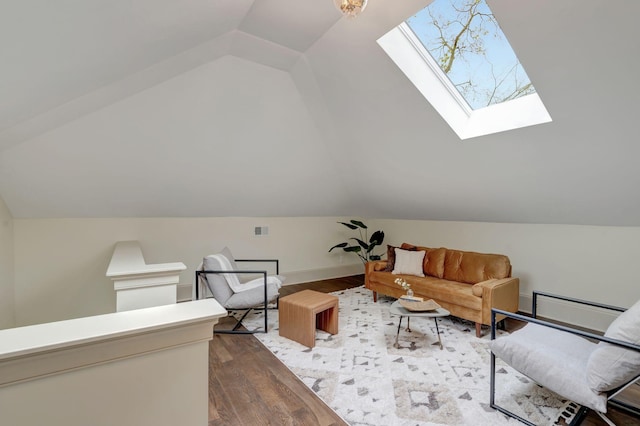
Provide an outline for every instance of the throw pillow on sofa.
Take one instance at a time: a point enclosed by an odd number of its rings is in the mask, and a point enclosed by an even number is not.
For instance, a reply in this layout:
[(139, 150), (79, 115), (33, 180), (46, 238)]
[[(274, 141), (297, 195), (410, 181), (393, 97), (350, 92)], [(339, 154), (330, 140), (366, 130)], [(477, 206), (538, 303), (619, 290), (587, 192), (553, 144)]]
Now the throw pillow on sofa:
[(426, 252), (424, 251), (412, 251), (395, 248), (395, 265), (392, 274), (403, 274), (424, 277), (423, 268), (423, 263)]
[(403, 243), (400, 248), (406, 250), (424, 250), (426, 253), (423, 263), (423, 272), (427, 275), (439, 278), (444, 278), (444, 262), (447, 249), (443, 248), (430, 248), (421, 246), (417, 246), (407, 243)]
[[(386, 272), (392, 272), (395, 266), (395, 249), (399, 247), (396, 247), (391, 245), (387, 245), (387, 264), (384, 270)], [(409, 248), (405, 250), (413, 251), (417, 251), (417, 248)]]

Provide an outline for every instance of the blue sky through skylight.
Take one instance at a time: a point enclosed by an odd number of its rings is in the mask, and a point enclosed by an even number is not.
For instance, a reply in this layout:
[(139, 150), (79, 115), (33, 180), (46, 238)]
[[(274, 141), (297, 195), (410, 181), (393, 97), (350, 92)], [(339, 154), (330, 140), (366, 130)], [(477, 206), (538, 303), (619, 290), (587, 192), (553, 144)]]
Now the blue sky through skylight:
[(492, 13), (485, 0), (436, 0), (407, 20), (407, 24), (438, 64), (444, 73), (473, 110), (503, 102), (534, 93), (534, 88)]

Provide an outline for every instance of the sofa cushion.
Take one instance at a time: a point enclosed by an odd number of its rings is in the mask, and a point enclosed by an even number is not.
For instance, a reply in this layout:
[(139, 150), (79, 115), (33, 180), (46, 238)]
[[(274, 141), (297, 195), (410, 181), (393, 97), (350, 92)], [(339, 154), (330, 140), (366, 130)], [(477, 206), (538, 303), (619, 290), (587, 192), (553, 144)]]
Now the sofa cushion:
[[(472, 294), (472, 286), (464, 283), (449, 281), (429, 276), (421, 277), (405, 275), (403, 277), (414, 291), (414, 295), (428, 299), (433, 299), (440, 303), (461, 306), (473, 311), (480, 311), (482, 308), (483, 299)], [(382, 294), (390, 295), (394, 297), (398, 297), (404, 293), (403, 289), (392, 281), (397, 277), (392, 275), (387, 272), (379, 271), (374, 271), (369, 274), (369, 281)]]
[(445, 248), (435, 248), (428, 251), (426, 257), (427, 259), (426, 270), (429, 275), (439, 278), (444, 278), (444, 265), (446, 250)]
[(448, 280), (472, 284), (491, 279), (500, 279), (510, 277), (511, 271), (511, 265), (508, 257), (503, 255), (478, 253), (474, 252), (467, 252), (455, 250), (446, 250), (444, 264), (444, 274), (443, 278)]
[(423, 270), (426, 275), (439, 278), (443, 278), (444, 274), (444, 265), (446, 249), (444, 248), (430, 248), (421, 246), (417, 246), (407, 243), (403, 243), (400, 248), (407, 250), (416, 250), (425, 251), (426, 253), (423, 264)]
[(472, 294), (472, 286), (466, 284), (432, 277), (418, 278), (409, 277), (406, 282), (410, 283), (415, 295), (430, 298), (448, 304), (463, 306), (472, 310), (479, 311), (482, 309), (482, 299)]
[(396, 248), (395, 251), (395, 265), (392, 274), (404, 274), (424, 277), (423, 268), (423, 261), (426, 253), (423, 251), (413, 251)]

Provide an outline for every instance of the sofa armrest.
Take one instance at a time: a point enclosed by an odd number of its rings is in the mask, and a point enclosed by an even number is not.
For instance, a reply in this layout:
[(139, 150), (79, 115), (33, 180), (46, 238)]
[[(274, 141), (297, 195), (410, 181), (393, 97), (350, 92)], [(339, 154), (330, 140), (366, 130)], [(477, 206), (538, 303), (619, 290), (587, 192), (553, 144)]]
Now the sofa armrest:
[(491, 310), (494, 308), (510, 312), (517, 312), (519, 307), (519, 278), (512, 278), (496, 279), (488, 280), (474, 285), (474, 291), (479, 288), (482, 290), (482, 323), (488, 325), (491, 323)]
[(369, 278), (372, 273), (376, 271), (382, 271), (386, 268), (387, 262), (386, 260), (382, 261), (370, 261), (365, 264), (365, 287), (373, 291), (374, 302), (378, 301), (377, 300), (377, 292), (370, 283)]
[(365, 274), (368, 274), (375, 271), (382, 271), (386, 268), (387, 264), (387, 260), (381, 260), (379, 261), (370, 261), (366, 263), (365, 268)]

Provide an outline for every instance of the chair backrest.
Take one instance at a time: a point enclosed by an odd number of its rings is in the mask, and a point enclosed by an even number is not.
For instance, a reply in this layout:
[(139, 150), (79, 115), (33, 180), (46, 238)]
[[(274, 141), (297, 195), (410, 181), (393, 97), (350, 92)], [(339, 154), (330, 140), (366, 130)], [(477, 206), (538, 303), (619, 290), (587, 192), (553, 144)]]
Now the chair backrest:
[[(640, 375), (640, 351), (636, 351), (604, 342), (600, 342), (597, 347), (590, 356), (587, 367), (587, 379), (590, 387), (596, 392), (605, 392), (617, 389)], [(614, 339), (630, 343), (636, 345), (640, 345), (640, 301), (638, 301), (614, 320), (606, 331), (605, 336)]]
[[(207, 274), (199, 274), (201, 281), (202, 279), (209, 289), (212, 295), (220, 304), (224, 306), (226, 302), (234, 293), (230, 287), (224, 275), (216, 273), (211, 273)], [(214, 270), (218, 271), (223, 270), (228, 270), (213, 256), (206, 256), (203, 260), (203, 270)]]

